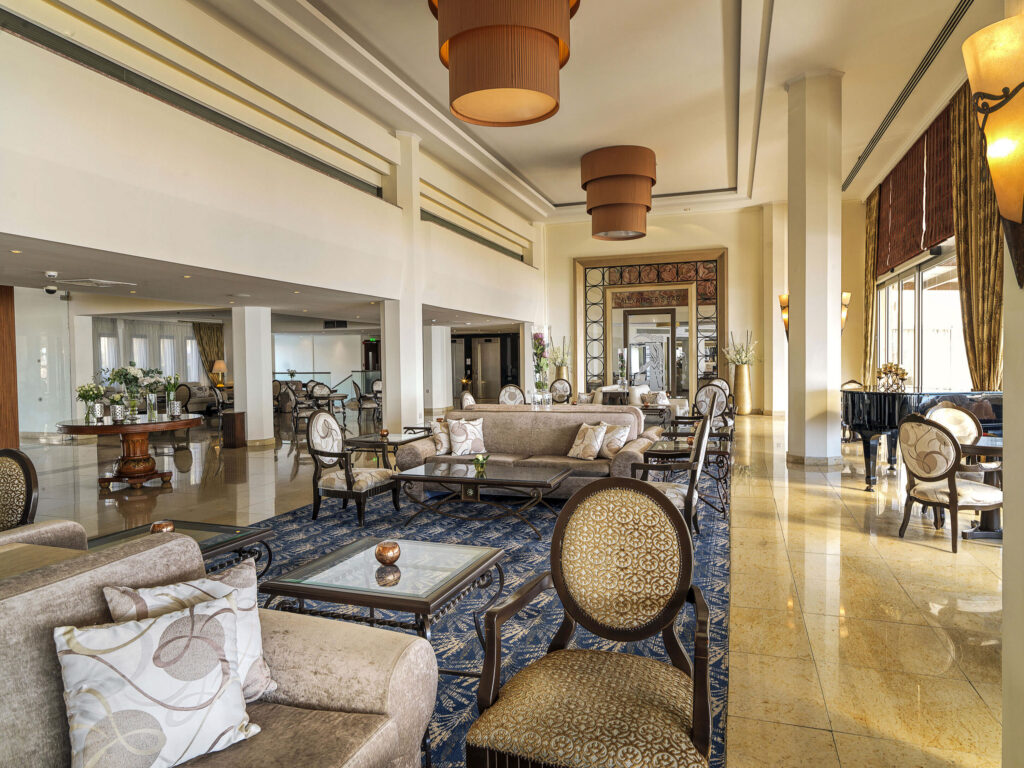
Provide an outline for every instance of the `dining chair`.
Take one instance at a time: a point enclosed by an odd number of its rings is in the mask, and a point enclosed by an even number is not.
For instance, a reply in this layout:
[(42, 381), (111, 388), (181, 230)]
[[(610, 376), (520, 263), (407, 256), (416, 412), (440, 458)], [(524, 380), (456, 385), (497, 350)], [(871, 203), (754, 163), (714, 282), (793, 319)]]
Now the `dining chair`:
[[(467, 768), (544, 768), (556, 766), (708, 766), (711, 732), (709, 665), (709, 609), (700, 589), (692, 583), (693, 545), (686, 521), (674, 504), (652, 485), (632, 478), (602, 478), (581, 488), (566, 502), (557, 519), (550, 550), (550, 570), (533, 578), (504, 602), (486, 611), (484, 664), (476, 701), (481, 714), (468, 730), (465, 751)], [(501, 631), (503, 625), (548, 590), (554, 590), (565, 614), (545, 654), (501, 684)], [(661, 634), (669, 663), (623, 651), (568, 648), (578, 624), (604, 641), (636, 642)], [(695, 607), (694, 658), (685, 651), (676, 632), (676, 619), (689, 603)]]
[[(926, 418), (945, 426), (954, 436), (961, 445), (975, 444), (983, 435), (983, 427), (975, 414), (964, 408), (947, 401), (944, 401), (929, 409), (925, 414)], [(959, 471), (965, 475), (973, 475), (975, 480), (980, 475), (985, 482), (1001, 486), (1002, 461), (972, 461), (970, 457), (965, 457)]]
[(282, 389), (281, 400), (282, 412), (290, 416), (292, 423), (292, 429), (293, 433), (298, 433), (300, 421), (306, 420), (308, 425), (308, 420), (314, 411), (314, 409), (298, 400), (294, 391), (291, 387)]
[(498, 403), (504, 405), (526, 405), (526, 398), (524, 392), (520, 387), (514, 384), (507, 384), (501, 388), (499, 392)]
[(949, 509), (952, 540), (952, 552), (957, 553), (959, 535), (958, 514), (961, 509), (980, 512), (1000, 509), (1003, 505), (1003, 491), (993, 486), (959, 477), (958, 473), (963, 460), (960, 445), (953, 433), (944, 426), (917, 414), (912, 414), (901, 420), (898, 432), (898, 442), (907, 472), (907, 485), (903, 519), (898, 535), (903, 538), (907, 529), (914, 502), (935, 509), (935, 528), (940, 529), (943, 524), (942, 510)]
[(462, 409), (466, 409), (471, 406), (476, 404), (476, 401), (472, 394), (468, 391), (463, 391), (460, 395), (460, 406)]
[(724, 410), (734, 415), (735, 407), (735, 402), (734, 397), (731, 391), (731, 385), (725, 378), (717, 377), (708, 381), (709, 385), (715, 386), (722, 390), (726, 399)]
[(567, 380), (563, 378), (558, 378), (551, 383), (549, 390), (551, 393), (553, 403), (562, 404), (569, 402), (572, 397), (573, 389), (571, 383)]
[(0, 449), (0, 531), (7, 530), (32, 523), (35, 517), (39, 495), (39, 482), (33, 463), (25, 453), (15, 449)]

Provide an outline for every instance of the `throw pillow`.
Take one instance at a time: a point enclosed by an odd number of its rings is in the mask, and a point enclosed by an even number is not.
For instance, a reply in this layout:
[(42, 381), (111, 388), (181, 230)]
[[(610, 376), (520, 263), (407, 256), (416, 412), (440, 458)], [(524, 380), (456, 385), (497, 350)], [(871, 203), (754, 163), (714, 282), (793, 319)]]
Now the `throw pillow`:
[(574, 443), (569, 452), (569, 457), (586, 460), (592, 460), (596, 459), (601, 449), (608, 426), (602, 423), (592, 425), (584, 424), (580, 426)]
[(651, 392), (649, 384), (632, 385), (628, 387), (628, 404), (639, 406), (645, 404), (644, 396)]
[(436, 455), (447, 455), (451, 453), (451, 440), (450, 435), (449, 422), (445, 421), (433, 422), (431, 425), (431, 433), (435, 448)]
[(482, 418), (473, 420), (455, 419), (448, 421), (449, 426), (451, 445), (451, 453), (455, 456), (461, 456), (482, 453), (486, 451), (483, 438)]
[(640, 437), (651, 440), (653, 442), (657, 442), (665, 431), (665, 428), (661, 426), (653, 426), (648, 428), (641, 433)]
[(641, 395), (641, 398), (643, 405), (671, 405), (666, 391), (656, 391)]
[(598, 455), (602, 458), (611, 459), (618, 453), (629, 439), (629, 427), (621, 425), (613, 425), (602, 422), (600, 423), (606, 427), (606, 432), (601, 445), (600, 450)]
[(577, 396), (577, 403), (582, 405), (583, 404), (592, 404), (594, 400), (595, 394), (591, 392), (589, 393), (579, 393)]
[(72, 766), (176, 766), (198, 756), (218, 751), (260, 732), (259, 726), (249, 722), (235, 661), (237, 622), (235, 595), (228, 595), (154, 618), (93, 627), (56, 627), (53, 632), (64, 684), (64, 696), (70, 731)]
[(263, 657), (262, 639), (257, 600), (257, 576), (254, 558), (249, 558), (236, 566), (205, 578), (165, 586), (137, 589), (125, 587), (104, 587), (104, 595), (114, 622), (145, 620), (235, 593), (237, 600), (238, 621), (236, 662), (246, 702), (255, 701), (267, 692), (276, 690), (277, 686)]

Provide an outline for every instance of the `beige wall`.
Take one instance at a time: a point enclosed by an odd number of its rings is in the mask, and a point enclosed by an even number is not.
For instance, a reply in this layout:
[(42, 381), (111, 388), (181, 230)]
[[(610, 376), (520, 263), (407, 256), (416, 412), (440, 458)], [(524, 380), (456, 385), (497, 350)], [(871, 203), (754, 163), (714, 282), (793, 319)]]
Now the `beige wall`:
[[(728, 252), (727, 275), (728, 289), (727, 304), (728, 326), (721, 329), (726, 341), (730, 330), (740, 339), (749, 329), (760, 346), (763, 339), (762, 316), (762, 212), (759, 206), (734, 211), (664, 215), (650, 215), (648, 222), (648, 236), (639, 240), (620, 242), (599, 241), (592, 238), (590, 220), (549, 224), (545, 226), (547, 318), (554, 339), (572, 339), (572, 298), (573, 260), (578, 257), (671, 253), (725, 247)], [(752, 405), (757, 411), (763, 408), (763, 367), (759, 362), (752, 368)]]
[(858, 201), (844, 201), (842, 209), (842, 290), (851, 292), (852, 294), (846, 327), (842, 337), (842, 381), (853, 379), (861, 380), (864, 354), (863, 336), (864, 320), (864, 305), (865, 215), (866, 205)]

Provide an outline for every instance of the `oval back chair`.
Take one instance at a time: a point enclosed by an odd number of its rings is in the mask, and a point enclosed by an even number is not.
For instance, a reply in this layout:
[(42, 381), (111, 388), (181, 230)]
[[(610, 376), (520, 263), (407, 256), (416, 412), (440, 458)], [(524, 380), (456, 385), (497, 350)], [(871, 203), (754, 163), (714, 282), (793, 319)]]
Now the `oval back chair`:
[(571, 383), (567, 380), (563, 378), (558, 378), (553, 381), (549, 387), (552, 397), (552, 401), (557, 404), (562, 404), (567, 402), (571, 399), (573, 390)]
[(33, 523), (38, 503), (39, 487), (37, 475), (33, 464), (26, 454), (16, 449), (0, 449), (0, 531)]
[(463, 391), (460, 395), (460, 408), (465, 409), (476, 404), (476, 401), (472, 394), (468, 391)]
[[(637, 754), (658, 758), (649, 765), (707, 766), (711, 725), (708, 667), (708, 609), (700, 590), (692, 584), (693, 548), (689, 530), (679, 510), (664, 494), (642, 481), (629, 478), (604, 478), (590, 483), (572, 495), (560, 512), (553, 535), (550, 557), (551, 571), (537, 576), (504, 603), (487, 611), (485, 664), (477, 700), (481, 715), (466, 735), (467, 768), (514, 765), (545, 766), (594, 764), (582, 758), (595, 745), (608, 755)], [(564, 619), (546, 653), (500, 687), (500, 626), (542, 592), (554, 588), (564, 609)], [(578, 624), (602, 638), (619, 642), (644, 640), (660, 633), (672, 665), (624, 652), (567, 648)], [(675, 620), (688, 601), (696, 607), (695, 663), (685, 651), (675, 631)]]
[(943, 426), (952, 433), (959, 443), (974, 443), (983, 435), (983, 429), (981, 423), (973, 413), (966, 409), (948, 402), (943, 402), (927, 410), (925, 417)]
[(526, 405), (526, 400), (523, 390), (518, 385), (512, 384), (507, 384), (500, 389), (498, 400), (499, 404), (506, 405)]
[(282, 383), (278, 380), (274, 379), (272, 382), (272, 397), (276, 399), (280, 394), (282, 387)]
[(720, 386), (708, 383), (699, 388), (694, 398), (695, 416), (708, 417), (712, 418), (712, 428), (719, 428), (728, 426), (729, 422), (726, 416), (727, 404), (727, 397)]
[(718, 377), (710, 380), (708, 384), (716, 386), (722, 390), (727, 398), (731, 393), (731, 386), (726, 379)]

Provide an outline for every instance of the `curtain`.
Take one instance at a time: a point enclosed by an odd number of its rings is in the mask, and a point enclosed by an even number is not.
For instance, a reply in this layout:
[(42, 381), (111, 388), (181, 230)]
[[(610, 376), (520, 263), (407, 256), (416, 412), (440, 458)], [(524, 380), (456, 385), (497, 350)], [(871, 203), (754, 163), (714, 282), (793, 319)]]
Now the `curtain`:
[(879, 276), (893, 269), (921, 252), (922, 231), (924, 227), (925, 139), (923, 135), (899, 162), (883, 183), (887, 185), (889, 193), (886, 197), (888, 218), (887, 247), (879, 250), (877, 258), (877, 272)]
[(194, 335), (197, 341), (204, 369), (208, 373), (212, 370), (214, 363), (218, 360), (224, 359), (224, 330), (222, 324), (192, 322)]
[(875, 381), (875, 366), (874, 362), (876, 339), (876, 283), (879, 234), (879, 207), (881, 187), (877, 187), (868, 197), (866, 203), (865, 259), (864, 308), (864, 354), (862, 383), (870, 387)]
[[(95, 370), (117, 367), (134, 361), (147, 367), (160, 368), (165, 375), (178, 374), (183, 382), (188, 380), (188, 354), (189, 342), (195, 342), (191, 322), (157, 321), (96, 316), (92, 318), (94, 364)], [(206, 377), (204, 371), (198, 370), (200, 383), (205, 383)]]
[(1002, 386), (1003, 337), (1003, 249), (997, 203), (982, 145), (982, 134), (972, 104), (969, 84), (965, 84), (952, 99), (950, 121), (953, 213), (964, 338), (974, 390), (1000, 390)]

